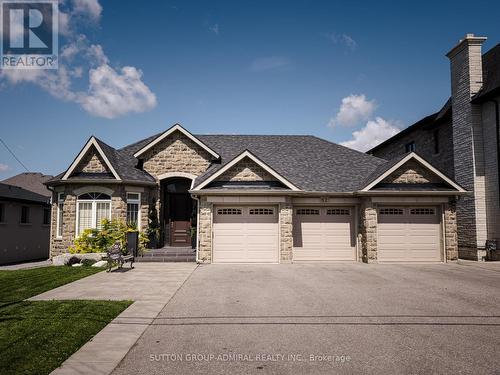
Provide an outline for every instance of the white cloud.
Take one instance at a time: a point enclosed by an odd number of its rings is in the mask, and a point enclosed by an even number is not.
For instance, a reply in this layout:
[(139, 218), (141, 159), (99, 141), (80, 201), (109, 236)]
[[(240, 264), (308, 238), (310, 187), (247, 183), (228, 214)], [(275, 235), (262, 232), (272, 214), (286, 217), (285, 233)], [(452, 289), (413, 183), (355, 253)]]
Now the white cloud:
[(333, 33), (325, 34), (325, 35), (332, 43), (337, 44), (342, 44), (352, 51), (354, 51), (357, 47), (357, 42), (350, 36), (344, 33), (340, 34)]
[(280, 68), (290, 65), (291, 63), (287, 58), (278, 56), (272, 56), (270, 57), (264, 57), (255, 59), (250, 66), (250, 70), (255, 71), (253, 72), (258, 72)]
[(9, 166), (5, 164), (1, 163), (0, 164), (0, 172), (5, 172), (9, 170)]
[(214, 24), (214, 25), (209, 27), (210, 32), (211, 31), (218, 36), (219, 34), (219, 26), (218, 24)]
[(75, 14), (80, 15), (86, 16), (95, 21), (98, 21), (101, 15), (102, 11), (102, 6), (100, 5), (98, 0), (73, 0), (73, 9)]
[[(91, 43), (86, 35), (76, 32), (77, 16), (86, 16), (97, 21), (103, 9), (97, 0), (72, 0), (73, 8), (69, 8), (65, 14), (65, 42), (59, 55), (59, 68), (55, 70), (0, 70), (0, 84), (7, 82), (13, 85), (23, 83), (30, 83), (38, 86), (53, 96), (61, 100), (77, 103), (91, 115), (112, 119), (131, 113), (137, 113), (149, 110), (156, 106), (156, 97), (142, 80), (142, 72), (135, 67), (127, 66), (120, 69), (113, 68), (101, 45)], [(87, 87), (86, 91), (74, 89), (77, 84), (83, 88)], [(88, 77), (88, 83), (83, 79)]]
[(363, 152), (367, 151), (382, 142), (398, 133), (401, 129), (397, 126), (395, 122), (387, 121), (380, 117), (376, 117), (375, 120), (369, 120), (363, 128), (352, 133), (353, 138), (351, 140), (340, 143), (344, 146)]
[(108, 65), (103, 65), (90, 71), (90, 81), (89, 94), (82, 96), (79, 100), (83, 108), (94, 115), (111, 119), (122, 115), (129, 112), (142, 112), (152, 108), (156, 105), (156, 97), (145, 84), (141, 81), (142, 72), (133, 67), (125, 67), (121, 69), (121, 72), (117, 72)]
[(374, 100), (367, 100), (364, 94), (358, 95), (351, 94), (343, 99), (338, 112), (335, 117), (330, 120), (328, 125), (332, 127), (337, 125), (346, 126), (353, 126), (359, 124), (359, 122), (368, 120), (371, 116), (376, 108), (376, 104)]

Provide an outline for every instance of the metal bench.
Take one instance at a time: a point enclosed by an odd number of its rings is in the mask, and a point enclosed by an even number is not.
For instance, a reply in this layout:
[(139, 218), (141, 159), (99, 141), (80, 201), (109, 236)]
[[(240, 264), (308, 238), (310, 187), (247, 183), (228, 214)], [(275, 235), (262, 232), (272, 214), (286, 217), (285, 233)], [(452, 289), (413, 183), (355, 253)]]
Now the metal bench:
[(122, 269), (123, 265), (127, 262), (130, 262), (130, 267), (133, 268), (134, 259), (133, 255), (129, 253), (123, 254), (122, 247), (118, 241), (106, 250), (107, 256), (108, 267), (107, 272), (110, 272), (112, 267), (114, 263), (117, 263), (118, 269)]

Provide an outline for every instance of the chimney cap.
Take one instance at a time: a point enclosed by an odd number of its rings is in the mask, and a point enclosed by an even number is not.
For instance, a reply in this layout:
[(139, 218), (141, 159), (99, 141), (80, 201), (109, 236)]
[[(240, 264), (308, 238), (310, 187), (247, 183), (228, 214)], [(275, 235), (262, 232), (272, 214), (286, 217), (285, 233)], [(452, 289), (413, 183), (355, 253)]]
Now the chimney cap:
[(467, 33), (464, 39), (459, 40), (458, 44), (451, 49), (446, 55), (448, 58), (452, 58), (467, 46), (474, 45), (481, 45), (486, 39), (487, 41), (487, 37), (484, 37), (476, 36), (472, 33)]

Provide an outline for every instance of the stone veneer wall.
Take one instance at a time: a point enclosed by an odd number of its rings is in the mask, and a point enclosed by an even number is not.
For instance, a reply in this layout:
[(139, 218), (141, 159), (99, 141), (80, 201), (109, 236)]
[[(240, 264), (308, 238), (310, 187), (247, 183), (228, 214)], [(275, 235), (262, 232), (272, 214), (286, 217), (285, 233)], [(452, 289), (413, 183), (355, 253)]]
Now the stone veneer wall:
[(457, 227), (456, 206), (456, 202), (451, 202), (444, 205), (444, 222), (445, 248), (446, 256), (447, 260), (458, 260), (458, 240)]
[(203, 262), (208, 262), (209, 264), (212, 260), (211, 256), (212, 254), (212, 229), (213, 205), (211, 202), (207, 202), (207, 197), (201, 197), (199, 204), (199, 220), (198, 237), (199, 235), (198, 259)]
[(246, 157), (216, 179), (218, 181), (276, 181), (276, 178), (266, 171), (260, 166), (252, 160), (250, 158)]
[(360, 258), (364, 263), (377, 262), (377, 211), (375, 205), (372, 203), (370, 198), (364, 198), (360, 207), (360, 219), (359, 223), (360, 227), (359, 234), (360, 238), (361, 256)]
[(280, 213), (279, 216), (280, 240), (280, 261), (285, 263), (287, 262), (291, 262), (293, 256), (292, 252), (293, 246), (293, 206), (289, 203), (281, 203), (279, 206)]
[[(53, 194), (52, 203), (51, 222), (50, 251), (51, 257), (62, 254), (67, 253), (75, 238), (76, 230), (76, 218), (77, 198), (75, 190), (89, 185), (76, 184), (72, 185), (62, 185), (62, 190), (58, 189)], [(126, 195), (127, 191), (134, 192), (138, 191), (137, 188), (130, 188), (126, 186), (109, 184), (101, 186), (113, 190), (111, 202), (111, 217), (126, 220)], [(148, 188), (144, 188), (144, 190), (141, 194), (141, 230), (147, 229), (148, 219), (149, 199), (150, 193)], [(64, 192), (65, 198), (63, 212), (63, 232), (62, 238), (57, 238), (57, 196), (59, 192)], [(94, 191), (100, 191), (97, 187)]]
[(392, 173), (381, 182), (386, 183), (407, 183), (411, 184), (420, 183), (438, 183), (443, 181), (439, 177), (425, 168), (417, 162), (413, 160), (410, 160)]
[(176, 131), (168, 137), (154, 146), (139, 158), (144, 159), (143, 169), (156, 178), (161, 175), (170, 172), (182, 172), (197, 175), (201, 175), (209, 166), (213, 157), (205, 150), (180, 132)]
[(93, 145), (82, 159), (75, 169), (75, 172), (93, 173), (101, 173), (110, 172), (109, 168), (107, 167), (105, 162), (97, 151)]

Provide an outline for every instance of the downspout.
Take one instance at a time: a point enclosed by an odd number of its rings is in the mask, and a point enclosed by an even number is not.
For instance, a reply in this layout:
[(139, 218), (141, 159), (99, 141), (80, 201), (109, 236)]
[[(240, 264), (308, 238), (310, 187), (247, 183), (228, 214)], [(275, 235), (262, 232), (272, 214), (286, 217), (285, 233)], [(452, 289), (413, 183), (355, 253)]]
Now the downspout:
[(194, 195), (192, 195), (192, 197), (197, 203), (197, 218), (196, 237), (196, 263), (198, 264), (200, 263), (199, 258), (199, 231), (200, 211), (200, 201), (198, 197)]

